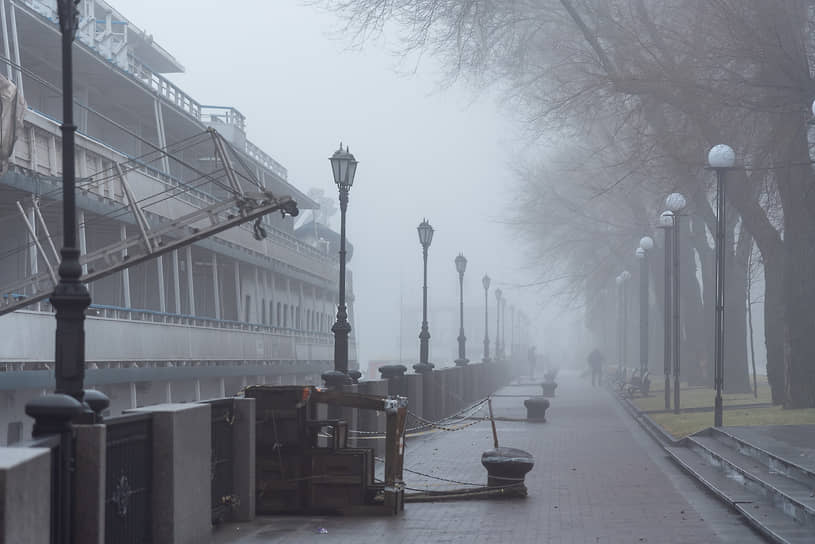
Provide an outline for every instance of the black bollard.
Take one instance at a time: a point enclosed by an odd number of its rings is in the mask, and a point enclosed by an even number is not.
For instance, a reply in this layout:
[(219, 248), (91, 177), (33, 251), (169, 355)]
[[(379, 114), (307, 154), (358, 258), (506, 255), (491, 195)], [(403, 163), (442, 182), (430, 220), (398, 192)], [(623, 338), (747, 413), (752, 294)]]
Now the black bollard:
[(545, 382), (541, 383), (542, 391), (542, 395), (545, 397), (555, 397), (555, 390), (557, 387), (557, 383), (553, 381)]
[(524, 404), (527, 410), (527, 420), (534, 422), (546, 422), (545, 414), (551, 403), (546, 398), (538, 397), (533, 397), (524, 401)]
[(527, 497), (527, 489), (524, 483), (524, 476), (534, 467), (534, 459), (530, 453), (516, 448), (499, 447), (486, 451), (482, 454), (481, 463), (486, 468), (488, 475), (488, 488), (502, 488), (504, 491), (503, 495), (513, 497)]

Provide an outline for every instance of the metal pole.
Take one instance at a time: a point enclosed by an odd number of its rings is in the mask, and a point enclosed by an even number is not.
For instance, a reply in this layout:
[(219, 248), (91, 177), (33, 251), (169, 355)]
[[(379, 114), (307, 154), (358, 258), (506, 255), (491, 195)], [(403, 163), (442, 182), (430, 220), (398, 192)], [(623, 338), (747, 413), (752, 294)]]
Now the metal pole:
[(485, 287), (485, 324), (484, 349), (483, 362), (489, 362), (489, 347), (488, 322), (488, 287)]
[(496, 312), (496, 330), (495, 353), (495, 360), (498, 361), (500, 360), (500, 323), (500, 313), (501, 299), (497, 297)]
[(623, 285), (621, 281), (617, 285), (617, 364), (621, 374), (623, 367)]
[(74, 140), (76, 128), (73, 123), (72, 43), (76, 32), (78, 12), (72, 0), (60, 0), (59, 5), (59, 19), (62, 35), (63, 122), (61, 126), (63, 147), (62, 156), (63, 182), (63, 244), (59, 269), (59, 282), (49, 300), (56, 310), (55, 369), (56, 392), (67, 394), (82, 402), (84, 394), (85, 348), (84, 319), (85, 311), (92, 301), (86, 288), (79, 280), (82, 270), (78, 260), (80, 252), (76, 245), (76, 203), (75, 199)]
[(622, 300), (623, 306), (622, 327), (623, 331), (622, 336), (622, 358), (624, 366), (624, 376), (627, 376), (627, 333), (628, 311), (628, 287), (627, 282), (627, 278), (622, 284)]
[(664, 249), (664, 352), (664, 391), (665, 411), (670, 410), (671, 404), (671, 379), (670, 377), (672, 365), (671, 354), (672, 356), (672, 336), (671, 332), (672, 308), (672, 275), (671, 271), (672, 245), (672, 227), (666, 227), (664, 230), (664, 238), (665, 242)]
[(640, 325), (640, 377), (644, 380), (648, 367), (648, 355), (649, 343), (648, 332), (649, 326), (648, 322), (649, 298), (648, 253), (646, 250), (640, 260), (640, 291), (639, 295), (640, 301), (639, 315)]
[(348, 202), (348, 190), (340, 189), (339, 194), (341, 217), (340, 250), (339, 300), (336, 323), (331, 327), (335, 337), (334, 368), (335, 372), (348, 373), (348, 339), (351, 328), (348, 317), (345, 301), (346, 255), (346, 213)]
[(501, 323), (502, 327), (501, 336), (501, 357), (503, 360), (506, 356), (505, 336), (506, 322), (506, 312), (505, 314), (506, 307), (506, 303), (505, 299), (502, 299), (501, 306)]
[(716, 276), (715, 337), (715, 373), (714, 377), (715, 385), (714, 426), (719, 427), (723, 422), (723, 413), (722, 392), (724, 377), (724, 332), (725, 280), (724, 276), (725, 266), (725, 171), (719, 167), (716, 171), (717, 177), (717, 219), (716, 242)]
[(423, 287), (423, 318), (421, 330), (419, 337), (420, 339), (420, 364), (428, 364), (429, 340), (430, 336), (427, 319), (427, 269), (428, 247), (423, 244), (423, 272), (424, 276)]
[(458, 360), (455, 362), (460, 365), (465, 365), (468, 361), (466, 358), (466, 339), (463, 326), (463, 279), (464, 273), (459, 271), (460, 295), (460, 330), (458, 338)]
[(678, 414), (680, 411), (680, 352), (681, 341), (680, 320), (680, 271), (679, 267), (680, 255), (679, 232), (680, 234), (680, 215), (678, 211), (674, 215), (673, 238), (672, 248), (673, 252), (673, 294), (672, 298), (673, 320), (672, 346), (673, 350), (674, 398), (674, 413)]

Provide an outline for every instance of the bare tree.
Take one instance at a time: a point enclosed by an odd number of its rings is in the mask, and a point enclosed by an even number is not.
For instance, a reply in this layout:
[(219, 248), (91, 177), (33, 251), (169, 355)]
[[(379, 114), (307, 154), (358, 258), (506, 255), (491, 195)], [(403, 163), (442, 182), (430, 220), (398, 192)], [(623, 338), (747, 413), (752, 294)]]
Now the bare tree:
[[(745, 231), (750, 233), (761, 253), (765, 279), (765, 316), (769, 375), (775, 398), (792, 407), (815, 406), (815, 335), (811, 334), (815, 293), (815, 216), (811, 212), (815, 200), (807, 134), (808, 105), (812, 97), (810, 38), (813, 10), (810, 0), (668, 0), (657, 3), (632, 0), (327, 0), (323, 2), (338, 11), (361, 41), (393, 22), (402, 30), (403, 54), (427, 50), (442, 57), (452, 77), (466, 77), (484, 85), (500, 81), (540, 133), (551, 130), (582, 135), (599, 124), (628, 139), (626, 160), (636, 156), (653, 171), (660, 166), (673, 175), (682, 175), (672, 185), (689, 193), (703, 222), (709, 224), (710, 174), (703, 170), (705, 150), (717, 143), (730, 143), (743, 158), (745, 169), (731, 174), (729, 182), (741, 188), (728, 193)], [(746, 254), (734, 236), (729, 261), (730, 267)], [(729, 309), (743, 309), (745, 304), (730, 304)]]

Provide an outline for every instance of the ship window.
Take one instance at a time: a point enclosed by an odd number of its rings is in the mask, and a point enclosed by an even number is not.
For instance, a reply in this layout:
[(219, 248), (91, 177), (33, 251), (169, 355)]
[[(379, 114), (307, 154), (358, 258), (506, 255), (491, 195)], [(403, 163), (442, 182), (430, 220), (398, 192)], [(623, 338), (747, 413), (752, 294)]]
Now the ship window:
[(266, 303), (265, 299), (262, 299), (261, 306), (262, 313), (261, 316), (261, 323), (265, 325), (267, 321), (266, 312)]
[(250, 323), (251, 307), (251, 295), (246, 295), (245, 298), (245, 303), (244, 307), (245, 317), (244, 321), (248, 323), (249, 321)]

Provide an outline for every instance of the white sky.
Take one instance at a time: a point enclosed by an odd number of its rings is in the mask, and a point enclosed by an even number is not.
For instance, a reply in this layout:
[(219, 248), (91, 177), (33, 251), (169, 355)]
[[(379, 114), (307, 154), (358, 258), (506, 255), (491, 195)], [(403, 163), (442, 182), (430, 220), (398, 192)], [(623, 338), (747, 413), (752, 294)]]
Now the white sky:
[[(399, 289), (401, 280), (406, 304), (420, 304), (421, 252), (415, 228), (425, 215), (436, 229), (429, 260), (429, 290), (434, 304), (457, 301), (457, 277), (452, 259), (461, 251), (470, 259), (465, 280), (465, 303), (481, 307), (483, 294), (479, 279), (486, 271), (499, 284), (523, 283), (522, 258), (510, 232), (498, 223), (510, 204), (513, 179), (510, 164), (516, 153), (518, 129), (490, 95), (459, 87), (440, 89), (437, 64), (426, 56), (415, 74), (399, 75), (405, 71), (382, 43), (368, 45), (361, 51), (348, 51), (349, 42), (336, 39), (337, 20), (331, 15), (292, 0), (112, 0), (113, 5), (185, 65), (187, 73), (168, 76), (202, 104), (236, 106), (248, 119), (248, 137), (289, 169), (289, 180), (302, 191), (316, 186), (336, 195), (327, 158), (343, 140), (360, 162), (348, 210), (348, 235), (356, 250), (351, 266), (354, 274), (360, 363), (397, 354)], [(506, 288), (511, 303), (526, 305), (529, 315), (538, 315), (535, 300)], [(431, 339), (431, 354), (445, 359), (455, 346), (434, 346)], [(480, 354), (480, 339), (470, 334), (469, 358)], [(417, 357), (418, 338), (405, 338), (405, 343), (416, 342), (415, 351), (405, 350), (407, 356)]]

